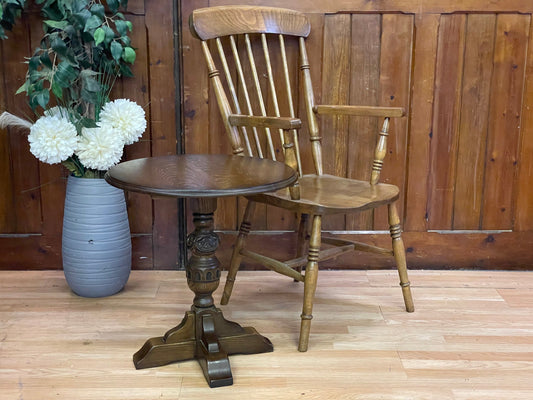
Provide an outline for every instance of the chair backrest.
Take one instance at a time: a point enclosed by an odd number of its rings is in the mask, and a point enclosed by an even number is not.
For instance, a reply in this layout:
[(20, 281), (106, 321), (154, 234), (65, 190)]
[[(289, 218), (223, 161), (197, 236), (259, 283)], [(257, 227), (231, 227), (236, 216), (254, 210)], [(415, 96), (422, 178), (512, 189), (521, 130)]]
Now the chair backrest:
[[(298, 136), (301, 121), (298, 117), (298, 110), (306, 118), (310, 142), (306, 146), (307, 153), (311, 154), (316, 175), (323, 175), (322, 147), (316, 114), (338, 114), (380, 117), (384, 118), (383, 126), (377, 137), (371, 167), (370, 185), (379, 183), (380, 174), (387, 151), (387, 140), (390, 117), (400, 117), (404, 115), (403, 108), (381, 107), (315, 105), (310, 69), (306, 48), (306, 39), (310, 32), (310, 24), (305, 14), (292, 10), (268, 7), (250, 6), (221, 6), (194, 10), (190, 17), (190, 27), (193, 34), (202, 41), (202, 47), (207, 62), (209, 77), (213, 86), (226, 131), (234, 154), (265, 157), (284, 162), (302, 174), (302, 166)], [(290, 193), (293, 199), (300, 197), (296, 182)]]
[(233, 6), (222, 6), (195, 10), (190, 17), (190, 27), (193, 34), (201, 40), (209, 72), (225, 127), (231, 143), (233, 153), (268, 158), (285, 162), (302, 173), (298, 134), (301, 121), (296, 117), (300, 108), (304, 107), (310, 133), (313, 158), (317, 173), (322, 174), (322, 162), (316, 117), (312, 111), (313, 97), (310, 75), (305, 46), (305, 39), (310, 31), (310, 25), (306, 15), (296, 11), (269, 7)]

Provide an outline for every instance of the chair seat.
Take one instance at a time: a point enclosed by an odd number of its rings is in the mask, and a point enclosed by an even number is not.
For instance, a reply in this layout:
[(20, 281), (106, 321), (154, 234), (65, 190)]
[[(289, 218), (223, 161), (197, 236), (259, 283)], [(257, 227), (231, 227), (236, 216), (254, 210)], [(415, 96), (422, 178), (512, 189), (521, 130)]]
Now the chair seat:
[(399, 198), (399, 188), (393, 185), (380, 183), (376, 185), (372, 185), (368, 182), (328, 175), (305, 175), (299, 179), (300, 189), (300, 200), (291, 200), (288, 189), (281, 189), (276, 192), (250, 196), (248, 198), (257, 202), (275, 205), (286, 209), (304, 213), (326, 215), (324, 214), (346, 213), (374, 208), (378, 206), (391, 203)]

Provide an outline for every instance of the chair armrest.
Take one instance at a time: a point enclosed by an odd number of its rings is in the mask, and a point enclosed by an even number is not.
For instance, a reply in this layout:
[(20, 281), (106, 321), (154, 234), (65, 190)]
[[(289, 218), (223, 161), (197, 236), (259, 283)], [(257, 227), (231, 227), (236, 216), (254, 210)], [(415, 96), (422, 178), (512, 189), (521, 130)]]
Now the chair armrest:
[(234, 126), (261, 127), (266, 127), (270, 128), (288, 130), (294, 129), (298, 129), (302, 126), (301, 120), (297, 118), (285, 117), (252, 116), (236, 114), (229, 114), (228, 119), (229, 123)]
[(318, 105), (313, 108), (314, 112), (318, 114), (329, 114), (344, 115), (359, 116), (382, 117), (401, 117), (405, 115), (405, 109), (400, 107), (389, 107), (367, 106), (339, 105)]

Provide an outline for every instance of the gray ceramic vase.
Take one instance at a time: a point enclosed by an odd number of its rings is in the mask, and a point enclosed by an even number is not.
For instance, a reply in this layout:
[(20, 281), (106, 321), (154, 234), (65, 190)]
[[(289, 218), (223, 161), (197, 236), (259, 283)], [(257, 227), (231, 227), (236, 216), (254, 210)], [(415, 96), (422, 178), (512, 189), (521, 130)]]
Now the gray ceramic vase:
[(70, 175), (68, 179), (63, 222), (62, 248), (63, 268), (66, 279), (73, 292), (80, 296), (87, 297), (103, 297), (112, 295), (122, 290), (128, 279), (131, 269), (131, 238), (124, 195), (123, 191), (110, 185), (102, 179), (77, 178)]

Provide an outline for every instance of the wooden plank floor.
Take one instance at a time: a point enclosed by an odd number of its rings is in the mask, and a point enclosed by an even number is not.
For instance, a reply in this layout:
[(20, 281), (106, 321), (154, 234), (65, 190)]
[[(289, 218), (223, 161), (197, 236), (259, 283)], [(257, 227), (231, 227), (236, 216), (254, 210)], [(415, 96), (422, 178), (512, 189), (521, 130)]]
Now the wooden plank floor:
[[(196, 399), (373, 399), (533, 399), (533, 272), (415, 271), (410, 272), (416, 309), (412, 315), (403, 311), (401, 295), (394, 271), (320, 271), (309, 352), (296, 352), (302, 285), (270, 272), (251, 271), (240, 273), (232, 302), (223, 308), (226, 317), (245, 326), (253, 326), (273, 342), (275, 351), (267, 354), (232, 356), (230, 360), (234, 377), (234, 386), (209, 389), (195, 360), (152, 369), (134, 370), (131, 357), (147, 338), (160, 335), (180, 321), (192, 298), (182, 271), (133, 271), (125, 291), (112, 297), (99, 299), (80, 298), (70, 292), (60, 271), (18, 272), (0, 271), (0, 400), (95, 399), (109, 400)], [(220, 288), (215, 297), (218, 305)]]

